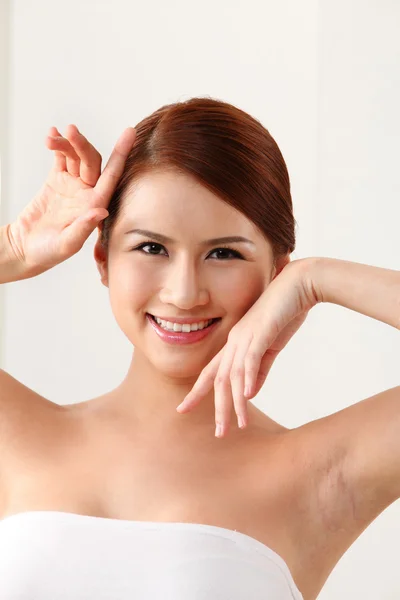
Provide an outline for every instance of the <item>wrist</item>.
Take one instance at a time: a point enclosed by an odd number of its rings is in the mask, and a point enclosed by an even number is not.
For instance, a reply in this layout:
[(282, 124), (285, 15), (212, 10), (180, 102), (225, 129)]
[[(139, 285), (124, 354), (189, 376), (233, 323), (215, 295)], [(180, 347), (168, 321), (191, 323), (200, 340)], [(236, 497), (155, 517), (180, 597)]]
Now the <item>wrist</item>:
[(29, 277), (26, 268), (23, 263), (23, 261), (18, 258), (13, 248), (10, 236), (10, 225), (3, 226), (0, 226), (0, 284), (21, 280)]
[(324, 267), (324, 262), (326, 259), (322, 257), (307, 257), (302, 259), (298, 259), (291, 263), (297, 263), (301, 270), (301, 277), (308, 297), (313, 304), (317, 304), (325, 301), (322, 291), (322, 275)]
[(340, 260), (327, 257), (313, 257), (310, 260), (310, 265), (309, 269), (312, 288), (316, 299), (318, 303), (326, 303), (331, 301), (328, 297), (327, 291), (328, 287), (326, 279), (329, 278), (329, 271), (333, 264), (334, 263), (340, 263)]

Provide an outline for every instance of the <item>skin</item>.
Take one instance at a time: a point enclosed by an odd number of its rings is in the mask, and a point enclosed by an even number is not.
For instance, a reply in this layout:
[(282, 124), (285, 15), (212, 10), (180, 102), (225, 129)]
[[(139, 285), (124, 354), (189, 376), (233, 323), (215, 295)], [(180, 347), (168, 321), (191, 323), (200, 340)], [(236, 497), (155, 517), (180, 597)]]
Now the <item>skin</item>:
[[(110, 238), (108, 257), (100, 242), (101, 223), (98, 229), (99, 236), (94, 249), (94, 256), (103, 284), (108, 287), (112, 311), (120, 328), (134, 346), (131, 363), (125, 379), (115, 390), (91, 402), (91, 408), (155, 434), (189, 436), (215, 428), (215, 389), (194, 410), (182, 415), (175, 410), (192, 388), (203, 369), (226, 343), (229, 332), (290, 260), (288, 255), (274, 266), (272, 246), (250, 220), (188, 175), (172, 171), (164, 172), (158, 171), (143, 176), (124, 198), (121, 213)], [(147, 319), (146, 312), (160, 316), (223, 317), (215, 331), (197, 344), (173, 346), (160, 339)], [(200, 244), (203, 240), (237, 234), (250, 239), (256, 246), (235, 242), (226, 245), (241, 254), (242, 259), (227, 251), (215, 252), (222, 244), (216, 244), (202, 248)], [(177, 241), (159, 246), (144, 246), (142, 250), (131, 251), (142, 243), (160, 243), (154, 239), (137, 234), (124, 234), (135, 226), (167, 235)], [(236, 412), (232, 410), (231, 431), (238, 431)], [(249, 421), (258, 410), (249, 402)]]

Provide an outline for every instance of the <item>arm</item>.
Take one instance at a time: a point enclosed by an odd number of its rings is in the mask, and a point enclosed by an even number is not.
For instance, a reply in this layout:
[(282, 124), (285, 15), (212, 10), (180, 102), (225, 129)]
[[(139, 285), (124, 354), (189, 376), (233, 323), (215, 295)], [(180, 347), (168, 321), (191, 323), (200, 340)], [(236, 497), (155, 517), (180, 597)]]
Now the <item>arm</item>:
[[(326, 426), (325, 434), (330, 436), (330, 444), (333, 450), (340, 450), (339, 454), (344, 457), (342, 468), (343, 480), (352, 500), (350, 513), (352, 518), (369, 523), (388, 506), (400, 497), (400, 385), (362, 400), (351, 406), (331, 415), (325, 420)], [(400, 272), (393, 270), (329, 258), (315, 258), (311, 264), (311, 280), (314, 291), (320, 302), (331, 302), (345, 307), (400, 329)]]
[(312, 279), (316, 294), (320, 302), (327, 302), (337, 304), (383, 322), (400, 330), (400, 271), (393, 270), (332, 258), (313, 258)]

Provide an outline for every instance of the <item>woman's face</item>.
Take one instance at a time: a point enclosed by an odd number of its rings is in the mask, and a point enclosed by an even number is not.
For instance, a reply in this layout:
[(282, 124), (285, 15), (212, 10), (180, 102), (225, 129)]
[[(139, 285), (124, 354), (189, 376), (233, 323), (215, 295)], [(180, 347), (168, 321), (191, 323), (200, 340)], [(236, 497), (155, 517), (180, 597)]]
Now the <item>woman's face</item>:
[[(108, 261), (98, 241), (95, 248), (95, 256), (103, 283), (108, 287), (113, 313), (120, 328), (135, 347), (146, 355), (153, 364), (170, 375), (179, 377), (198, 373), (226, 343), (228, 333), (260, 296), (275, 274), (271, 247), (251, 221), (219, 198), (188, 175), (171, 172), (154, 172), (141, 178), (125, 199), (110, 239)], [(146, 317), (146, 313), (162, 317), (195, 317), (199, 319), (221, 317), (220, 321), (214, 331), (197, 344), (173, 345), (161, 340)], [(213, 238), (220, 238), (229, 236), (242, 236), (249, 242), (207, 242)], [(155, 233), (147, 235), (131, 232), (138, 228)], [(169, 237), (170, 241), (160, 241), (155, 234)]]

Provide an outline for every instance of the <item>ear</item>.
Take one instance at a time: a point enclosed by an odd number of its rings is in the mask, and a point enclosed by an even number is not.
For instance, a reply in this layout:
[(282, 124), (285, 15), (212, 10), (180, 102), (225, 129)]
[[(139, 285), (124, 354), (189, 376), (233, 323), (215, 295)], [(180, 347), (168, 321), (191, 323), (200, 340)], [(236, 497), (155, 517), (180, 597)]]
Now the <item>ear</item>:
[(108, 259), (107, 254), (105, 249), (101, 243), (101, 234), (102, 230), (101, 227), (98, 227), (98, 238), (95, 244), (94, 249), (94, 258), (96, 262), (98, 270), (100, 274), (102, 284), (108, 287)]
[(291, 258), (289, 254), (282, 256), (277, 259), (273, 269), (273, 274), (271, 280), (275, 279), (284, 268), (287, 264), (291, 262)]

